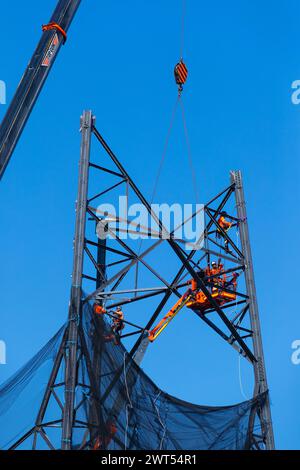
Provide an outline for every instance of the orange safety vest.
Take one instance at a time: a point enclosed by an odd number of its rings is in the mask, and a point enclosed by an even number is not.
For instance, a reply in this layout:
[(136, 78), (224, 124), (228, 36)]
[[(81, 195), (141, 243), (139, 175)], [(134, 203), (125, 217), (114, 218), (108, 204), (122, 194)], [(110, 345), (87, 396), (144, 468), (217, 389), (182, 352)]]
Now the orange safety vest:
[(220, 284), (222, 281), (221, 277), (218, 277), (215, 275), (221, 274), (223, 271), (223, 264), (219, 264), (217, 268), (211, 268), (210, 271), (210, 276), (215, 276), (217, 277), (212, 278), (211, 281), (212, 282), (217, 283), (215, 284)]
[(114, 319), (115, 321), (119, 321), (124, 319), (124, 315), (122, 311), (116, 311), (115, 314), (116, 315), (119, 317)]
[(118, 317), (113, 319), (113, 323), (115, 327), (120, 327), (124, 328), (124, 324), (122, 320), (124, 319), (124, 315), (122, 311), (116, 311), (115, 314)]
[(226, 231), (229, 230), (232, 224), (226, 220), (224, 216), (220, 216), (219, 221), (218, 219), (218, 223), (222, 229)]

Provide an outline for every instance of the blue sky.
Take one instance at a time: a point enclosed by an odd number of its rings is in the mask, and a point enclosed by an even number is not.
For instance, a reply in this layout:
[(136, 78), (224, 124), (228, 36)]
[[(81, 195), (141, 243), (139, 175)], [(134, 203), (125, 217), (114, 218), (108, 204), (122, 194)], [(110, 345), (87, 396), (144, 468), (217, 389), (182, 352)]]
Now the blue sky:
[[(1, 255), (0, 283), (2, 294), (0, 298), (1, 322), (0, 338), (7, 343), (7, 365), (0, 367), (0, 380), (7, 378), (28, 359), (51, 337), (66, 318), (70, 284), (79, 144), (79, 116), (84, 108), (92, 108), (97, 118), (97, 125), (148, 198), (151, 192), (176, 94), (172, 71), (179, 55), (180, 39), (180, 1), (169, 0), (96, 2), (84, 0), (69, 32), (69, 37), (57, 60), (0, 185)], [(300, 338), (299, 310), (294, 306), (299, 260), (297, 240), (298, 236), (300, 107), (291, 103), (291, 83), (300, 77), (300, 63), (297, 52), (299, 37), (299, 3), (293, 0), (288, 2), (251, 0), (203, 2), (187, 0), (186, 28), (184, 57), (189, 69), (189, 78), (184, 91), (184, 101), (201, 203), (227, 185), (230, 170), (238, 168), (243, 171), (267, 368), (271, 397), (276, 444), (278, 448), (300, 449), (298, 388), (300, 383), (300, 367), (291, 363), (291, 342)], [(218, 338), (205, 332), (205, 363), (189, 340), (191, 324), (182, 324), (182, 329), (176, 333), (182, 351), (174, 347), (174, 336), (168, 335), (163, 347), (145, 358), (144, 368), (161, 387), (183, 399), (204, 404), (228, 404), (244, 400), (239, 387), (237, 359)], [(29, 1), (16, 4), (7, 1), (1, 7), (2, 52), (0, 58), (0, 78), (7, 83), (7, 100), (10, 100), (40, 36), (40, 25), (47, 21), (57, 1)], [(180, 124), (177, 120), (158, 190), (158, 197), (165, 201), (193, 202), (191, 179)], [(251, 394), (251, 382), (242, 364), (245, 391)], [(0, 119), (4, 116), (6, 106), (0, 104)]]

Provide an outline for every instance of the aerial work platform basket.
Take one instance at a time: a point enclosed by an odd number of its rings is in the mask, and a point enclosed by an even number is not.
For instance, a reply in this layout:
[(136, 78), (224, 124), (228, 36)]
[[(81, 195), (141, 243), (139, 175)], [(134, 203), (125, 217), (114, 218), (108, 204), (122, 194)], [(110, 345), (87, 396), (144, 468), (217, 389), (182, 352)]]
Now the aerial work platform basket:
[[(203, 312), (208, 309), (212, 307), (210, 300), (206, 296), (202, 291), (198, 291), (193, 297), (186, 305), (187, 308), (199, 310)], [(211, 295), (212, 298), (217, 302), (219, 306), (221, 306), (228, 302), (236, 300), (236, 292), (230, 292), (226, 291), (221, 288), (213, 288)]]

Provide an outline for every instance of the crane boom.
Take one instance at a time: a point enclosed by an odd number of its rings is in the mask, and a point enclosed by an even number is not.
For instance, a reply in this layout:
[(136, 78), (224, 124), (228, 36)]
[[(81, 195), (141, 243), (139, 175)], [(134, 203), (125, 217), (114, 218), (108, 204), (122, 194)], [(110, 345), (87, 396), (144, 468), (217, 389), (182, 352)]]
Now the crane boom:
[(53, 28), (45, 28), (34, 53), (19, 84), (15, 94), (0, 126), (0, 180), (3, 175), (16, 145), (42, 88), (61, 47), (65, 40), (65, 36), (63, 33), (67, 31), (73, 19), (80, 4), (81, 0), (59, 0), (59, 1), (53, 13), (49, 24), (57, 25)]

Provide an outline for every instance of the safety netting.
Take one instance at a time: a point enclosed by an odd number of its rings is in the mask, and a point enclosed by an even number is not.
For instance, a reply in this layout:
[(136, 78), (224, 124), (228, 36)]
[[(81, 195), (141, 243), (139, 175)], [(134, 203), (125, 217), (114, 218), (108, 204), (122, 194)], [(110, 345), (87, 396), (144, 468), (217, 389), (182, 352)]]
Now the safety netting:
[[(260, 395), (250, 400), (231, 406), (220, 406), (214, 407), (197, 405), (175, 398), (159, 388), (135, 362), (122, 344), (115, 340), (109, 319), (94, 315), (92, 305), (85, 304), (79, 325), (78, 338), (78, 364), (72, 444), (72, 449), (149, 450), (246, 449), (248, 445), (250, 418), (256, 409), (265, 400), (265, 395)], [(0, 449), (61, 449), (62, 421), (65, 389), (64, 385), (65, 361), (69, 347), (67, 337), (67, 323), (59, 331), (26, 365), (0, 387)]]

